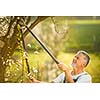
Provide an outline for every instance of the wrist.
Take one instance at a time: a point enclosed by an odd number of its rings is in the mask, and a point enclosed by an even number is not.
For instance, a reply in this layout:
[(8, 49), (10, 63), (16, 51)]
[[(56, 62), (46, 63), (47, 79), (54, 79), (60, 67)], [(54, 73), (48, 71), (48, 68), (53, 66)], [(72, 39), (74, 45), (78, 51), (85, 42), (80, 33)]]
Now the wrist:
[(64, 70), (65, 73), (69, 73), (69, 70)]

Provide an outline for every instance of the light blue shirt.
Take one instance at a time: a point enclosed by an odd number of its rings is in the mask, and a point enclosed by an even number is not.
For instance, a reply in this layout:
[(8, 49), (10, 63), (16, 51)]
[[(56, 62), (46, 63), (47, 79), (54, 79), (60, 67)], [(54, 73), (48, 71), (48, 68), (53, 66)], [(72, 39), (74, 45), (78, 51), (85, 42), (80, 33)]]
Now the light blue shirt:
[[(81, 73), (76, 75), (72, 75), (72, 78), (78, 80), (74, 83), (92, 83), (92, 79), (90, 75), (86, 72), (85, 71)], [(60, 74), (57, 78), (52, 81), (55, 83), (64, 83), (65, 75), (64, 71), (63, 73)], [(67, 79), (66, 82), (67, 84)]]

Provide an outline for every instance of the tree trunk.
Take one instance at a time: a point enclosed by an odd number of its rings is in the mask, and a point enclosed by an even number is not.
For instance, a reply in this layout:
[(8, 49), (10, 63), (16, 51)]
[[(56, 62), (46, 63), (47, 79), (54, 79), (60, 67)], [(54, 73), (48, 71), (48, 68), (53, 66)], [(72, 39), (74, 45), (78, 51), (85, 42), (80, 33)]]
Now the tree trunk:
[(5, 37), (5, 39), (3, 41), (4, 44), (2, 48), (1, 47), (0, 56), (0, 82), (6, 82), (4, 81), (5, 79), (4, 78), (5, 70), (8, 65), (9, 61), (10, 58), (11, 60), (11, 57), (13, 54), (15, 50), (17, 45), (16, 46), (17, 40), (17, 32), (18, 34), (17, 26), (17, 22), (16, 25), (14, 27), (14, 31), (12, 37), (7, 39), (7, 37)]
[(1, 58), (0, 61), (0, 83), (4, 83), (4, 77), (5, 69), (3, 65)]
[[(1, 43), (0, 44), (0, 83), (4, 83), (5, 81), (5, 77), (4, 77), (6, 66), (7, 68), (7, 61), (9, 58), (10, 60), (14, 52), (18, 45), (18, 41), (21, 41), (17, 39), (19, 38), (18, 35), (19, 35), (18, 32), (19, 32), (17, 28), (17, 23), (18, 25), (17, 21), (17, 17), (16, 16), (13, 20), (12, 22), (11, 20), (10, 26), (9, 26), (7, 34), (3, 37), (0, 37), (0, 39), (1, 41), (0, 41), (1, 42), (3, 43), (2, 47), (1, 44)], [(36, 21), (31, 24), (30, 29), (32, 29), (40, 22), (46, 19), (48, 17), (37, 17)], [(12, 26), (14, 30), (12, 35), (9, 39), (7, 36), (9, 36), (10, 32), (10, 31), (12, 28)], [(28, 32), (26, 29), (24, 36), (25, 37), (28, 33)], [(27, 23), (29, 23), (30, 18), (28, 18)], [(15, 23), (16, 21), (16, 25)]]

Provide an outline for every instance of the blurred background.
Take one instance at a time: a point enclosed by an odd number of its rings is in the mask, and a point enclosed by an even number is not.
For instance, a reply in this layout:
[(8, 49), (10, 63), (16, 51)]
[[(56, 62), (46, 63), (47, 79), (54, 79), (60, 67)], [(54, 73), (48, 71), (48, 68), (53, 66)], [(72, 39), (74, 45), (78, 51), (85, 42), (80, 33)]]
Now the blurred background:
[[(55, 63), (34, 38), (24, 27), (20, 26), (18, 26), (17, 20), (21, 18), (23, 18), (25, 22), (30, 28), (43, 42), (49, 49), (54, 55), (57, 59), (63, 62), (67, 65), (69, 69), (71, 69), (70, 64), (72, 60), (75, 53), (80, 50), (84, 50), (89, 53), (91, 60), (91, 61), (88, 66), (85, 70), (92, 76), (92, 82), (95, 83), (99, 83), (100, 81), (100, 71), (99, 73), (100, 67), (100, 17), (98, 16), (37, 16), (22, 16), (18, 17), (12, 16), (1, 16), (0, 19), (0, 70), (0, 82), (11, 82), (16, 83), (25, 82), (29, 82), (29, 80), (27, 74), (27, 67), (25, 62), (24, 51), (22, 44), (21, 35), (21, 33), (25, 34), (24, 35), (24, 40), (27, 53), (28, 57), (29, 67), (30, 65), (30, 70), (33, 75), (33, 76), (42, 81), (50, 82), (51, 81), (57, 77), (61, 72)], [(18, 31), (20, 30), (18, 29), (22, 29), (22, 32)]]

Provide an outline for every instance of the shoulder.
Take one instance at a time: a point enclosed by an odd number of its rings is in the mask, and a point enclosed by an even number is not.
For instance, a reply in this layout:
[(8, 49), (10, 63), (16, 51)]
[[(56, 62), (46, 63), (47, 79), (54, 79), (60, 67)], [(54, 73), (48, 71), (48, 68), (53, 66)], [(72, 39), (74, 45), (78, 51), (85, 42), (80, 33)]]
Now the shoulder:
[(65, 73), (62, 73), (58, 75), (57, 78), (56, 78), (51, 82), (58, 83), (63, 83), (65, 75)]
[(85, 83), (91, 83), (92, 82), (92, 78), (91, 75), (86, 72), (80, 76), (77, 81), (77, 82), (82, 83), (80, 82)]

